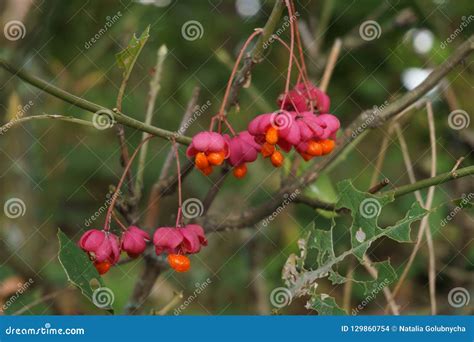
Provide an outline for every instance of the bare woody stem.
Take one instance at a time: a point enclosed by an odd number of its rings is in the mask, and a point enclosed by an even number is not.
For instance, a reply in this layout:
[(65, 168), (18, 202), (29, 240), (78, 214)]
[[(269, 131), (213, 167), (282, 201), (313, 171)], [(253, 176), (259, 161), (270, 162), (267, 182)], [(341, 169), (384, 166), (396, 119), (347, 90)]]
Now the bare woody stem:
[[(11, 73), (26, 82), (62, 100), (92, 113), (100, 111), (108, 110), (107, 108), (72, 94), (51, 84), (46, 81), (32, 75), (10, 64), (4, 60), (0, 58), (0, 67)], [(117, 110), (113, 111), (110, 111), (116, 121), (124, 125), (162, 138), (169, 139), (174, 138), (178, 142), (187, 145), (191, 143), (191, 138), (177, 134), (177, 133), (146, 124), (127, 115)]]
[[(468, 166), (470, 167), (461, 168), (454, 172), (447, 172), (434, 177), (425, 179), (414, 183), (398, 187), (392, 190), (385, 191), (380, 193), (381, 196), (390, 196), (392, 195), (396, 198), (420, 190), (433, 186), (439, 185), (447, 182), (453, 180), (464, 177), (469, 176), (474, 174), (474, 166)], [(301, 203), (317, 209), (321, 209), (330, 211), (343, 212), (347, 210), (347, 208), (336, 208), (336, 204), (322, 201), (317, 199), (302, 195), (298, 196), (294, 201), (296, 203)]]

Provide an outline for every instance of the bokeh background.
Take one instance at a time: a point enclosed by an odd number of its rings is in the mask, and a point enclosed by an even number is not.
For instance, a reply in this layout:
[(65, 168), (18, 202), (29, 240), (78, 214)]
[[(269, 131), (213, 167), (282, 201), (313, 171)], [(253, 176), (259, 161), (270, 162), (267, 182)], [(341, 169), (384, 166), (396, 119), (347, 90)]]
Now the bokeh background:
[[(3, 0), (0, 4), (2, 27), (12, 20), (20, 20), (26, 28), (24, 38), (13, 41), (0, 34), (0, 56), (66, 90), (104, 106), (114, 107), (122, 73), (116, 65), (115, 54), (124, 48), (134, 33), (139, 34), (150, 24), (150, 38), (140, 56), (130, 79), (122, 110), (140, 121), (144, 119), (149, 85), (158, 48), (165, 43), (168, 49), (152, 124), (170, 130), (176, 130), (195, 86), (202, 88), (198, 104), (211, 104), (190, 127), (186, 135), (191, 135), (207, 127), (221, 102), (232, 64), (242, 44), (254, 28), (263, 26), (273, 6), (273, 1), (254, 0), (190, 1), (167, 0), (115, 1)], [(5, 304), (31, 276), (36, 280), (9, 304), (5, 313), (40, 314), (103, 314), (76, 290), (67, 288), (67, 278), (57, 259), (58, 245), (56, 233), (59, 227), (76, 241), (85, 228), (85, 221), (103, 205), (110, 186), (117, 183), (121, 173), (118, 144), (114, 132), (54, 121), (38, 121), (13, 127), (0, 137), (0, 204), (13, 197), (22, 199), (27, 207), (24, 215), (15, 219), (0, 215), (0, 303)], [(331, 112), (339, 117), (344, 128), (364, 109), (380, 106), (404, 93), (424, 78), (429, 70), (444, 61), (474, 30), (473, 4), (470, 0), (362, 1), (321, 0), (295, 2), (306, 41), (305, 54), (312, 78), (317, 84), (330, 47), (336, 38), (343, 38), (344, 45), (328, 89), (332, 101)], [(172, 302), (168, 315), (187, 300), (181, 314), (267, 314), (271, 312), (270, 292), (281, 285), (281, 270), (290, 253), (297, 251), (296, 242), (313, 223), (322, 228), (330, 226), (329, 216), (301, 205), (290, 205), (267, 226), (209, 235), (209, 246), (192, 258), (192, 270), (184, 275), (167, 271), (160, 276), (145, 307), (144, 313), (156, 312)], [(472, 209), (465, 208), (443, 227), (440, 222), (456, 207), (452, 200), (473, 192), (472, 176), (437, 187), (430, 223), (436, 248), (437, 294), (440, 314), (472, 314), (472, 301), (462, 308), (452, 308), (446, 298), (452, 288), (462, 286), (472, 293), (474, 258)], [(474, 108), (472, 100), (474, 78), (471, 57), (448, 77), (438, 89), (430, 94), (434, 103), (439, 172), (449, 171), (460, 157), (464, 157), (463, 166), (472, 165), (474, 137), (472, 125), (462, 130), (453, 130), (448, 124), (448, 113), (459, 108), (472, 115)], [(265, 50), (266, 59), (252, 71), (251, 86), (240, 93), (240, 111), (232, 110), (228, 117), (237, 130), (242, 130), (255, 115), (275, 109), (275, 100), (284, 87), (288, 54), (282, 47), (274, 44)], [(334, 184), (349, 177), (360, 190), (369, 187), (381, 141), (389, 134), (386, 126), (370, 133), (336, 165), (306, 190), (308, 194), (330, 202), (338, 199)], [(91, 120), (92, 115), (52, 97), (0, 70), (0, 123), (5, 124), (23, 110), (25, 115), (60, 114)], [(266, 201), (279, 186), (282, 174), (261, 159), (250, 166), (247, 178), (243, 182), (228, 177), (210, 212), (235, 213)], [(424, 242), (398, 299), (403, 314), (429, 314), (427, 247)], [(402, 126), (418, 179), (429, 177), (430, 150), (427, 118), (423, 107), (409, 114)], [(104, 276), (105, 284), (114, 291), (116, 311), (123, 310), (143, 265), (140, 259), (114, 269)], [(155, 138), (150, 144), (145, 175), (143, 209), (152, 184), (156, 181), (169, 149), (169, 142)], [(395, 186), (409, 183), (396, 135), (392, 133), (382, 173)], [(400, 273), (414, 245), (384, 240), (369, 251), (375, 260), (391, 259), (392, 264)], [(194, 171), (184, 181), (184, 198), (203, 198), (217, 176), (207, 178)], [(348, 304), (343, 287), (321, 282), (320, 289), (331, 294), (341, 306), (352, 308), (364, 299), (363, 290), (354, 285)], [(412, 194), (398, 199), (381, 214), (380, 225), (386, 227), (401, 218), (415, 199)], [(158, 225), (171, 224), (175, 217), (177, 199), (174, 194), (162, 200)], [(360, 39), (359, 26), (367, 19), (376, 20), (382, 27), (380, 37), (371, 41)], [(182, 26), (192, 19), (202, 24), (202, 36), (193, 40), (183, 39)], [(386, 304), (381, 293), (359, 314), (381, 314)], [(312, 314), (304, 308), (304, 300), (297, 300), (279, 313)], [(131, 150), (141, 140), (141, 132), (126, 128), (127, 142)], [(119, 17), (93, 44), (89, 42), (115, 15)], [(343, 230), (336, 249), (342, 251), (350, 245)], [(176, 292), (182, 292), (183, 298), (173, 301)], [(205, 283), (205, 289), (196, 295), (196, 289)], [(103, 214), (93, 226), (101, 227)], [(450, 43), (445, 40), (458, 31)], [(288, 39), (289, 29), (281, 37)], [(362, 266), (355, 270), (364, 274)]]

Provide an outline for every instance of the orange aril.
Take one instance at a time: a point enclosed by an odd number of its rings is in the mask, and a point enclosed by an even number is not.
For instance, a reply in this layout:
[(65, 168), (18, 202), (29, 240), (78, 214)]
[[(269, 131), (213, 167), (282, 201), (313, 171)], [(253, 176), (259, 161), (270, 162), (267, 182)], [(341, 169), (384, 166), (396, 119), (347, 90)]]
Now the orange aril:
[(266, 132), (265, 137), (266, 142), (272, 145), (275, 145), (278, 141), (278, 129), (277, 129), (274, 127), (269, 127)]
[(245, 164), (241, 164), (243, 165), (236, 166), (233, 171), (234, 176), (239, 179), (245, 177), (245, 176), (247, 172), (247, 168)]
[(334, 140), (328, 139), (321, 141), (322, 149), (323, 156), (324, 155), (328, 154), (332, 152), (335, 146), (335, 144)]
[(207, 159), (210, 165), (221, 165), (223, 162), (225, 158), (225, 154), (222, 150), (221, 152), (212, 152), (208, 154)]
[(99, 274), (102, 275), (108, 272), (111, 267), (111, 265), (109, 262), (105, 261), (103, 262), (95, 262), (94, 265)]
[(283, 163), (284, 158), (282, 154), (278, 151), (274, 151), (272, 155), (271, 156), (271, 161), (274, 167), (280, 167)]
[(306, 153), (312, 156), (321, 156), (323, 153), (323, 147), (321, 143), (312, 140), (308, 142), (308, 147), (307, 145)]
[(204, 152), (200, 152), (196, 154), (195, 159), (195, 164), (197, 168), (202, 170), (208, 167), (209, 167), (209, 163), (207, 157)]
[(190, 268), (190, 260), (187, 256), (178, 254), (169, 254), (167, 258), (169, 264), (171, 268), (178, 272), (185, 272), (189, 270)]
[(275, 150), (275, 149), (274, 145), (272, 145), (267, 142), (263, 144), (261, 148), (261, 152), (264, 158), (271, 156)]

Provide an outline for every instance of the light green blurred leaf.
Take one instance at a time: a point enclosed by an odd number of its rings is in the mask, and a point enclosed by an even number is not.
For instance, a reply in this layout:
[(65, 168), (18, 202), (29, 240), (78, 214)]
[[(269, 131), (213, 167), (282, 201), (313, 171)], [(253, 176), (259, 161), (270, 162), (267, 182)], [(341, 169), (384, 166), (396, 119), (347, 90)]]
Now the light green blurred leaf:
[(116, 60), (119, 68), (123, 69), (123, 79), (127, 80), (131, 72), (142, 49), (146, 43), (149, 37), (150, 26), (147, 27), (140, 36), (138, 39), (135, 34), (134, 34), (127, 47), (116, 55)]

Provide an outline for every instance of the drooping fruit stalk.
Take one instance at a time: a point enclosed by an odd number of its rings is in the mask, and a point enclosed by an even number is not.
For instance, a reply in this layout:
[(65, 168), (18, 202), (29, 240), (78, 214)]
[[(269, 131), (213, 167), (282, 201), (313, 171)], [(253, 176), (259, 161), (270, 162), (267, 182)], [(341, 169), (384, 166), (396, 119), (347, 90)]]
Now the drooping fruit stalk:
[(172, 142), (176, 160), (177, 173), (178, 181), (178, 210), (176, 222), (176, 227), (180, 227), (182, 224), (182, 195), (181, 170), (179, 157), (179, 153), (176, 141), (173, 138)]
[(105, 232), (110, 230), (110, 225), (112, 217), (112, 213), (117, 200), (118, 194), (128, 172), (134, 160), (142, 146), (149, 140), (156, 136), (150, 134), (148, 137), (141, 141), (130, 158), (128, 163), (124, 169), (123, 173), (114, 193), (111, 198), (112, 200), (107, 211), (105, 219), (104, 228)]
[(241, 48), (239, 52), (238, 56), (234, 65), (226, 87), (225, 93), (222, 101), (221, 106), (218, 112), (211, 120), (210, 129), (208, 130), (212, 131), (214, 126), (215, 120), (219, 120), (218, 125), (218, 132), (220, 133), (222, 129), (222, 122), (224, 122), (227, 126), (233, 135), (235, 135), (235, 132), (228, 121), (226, 120), (224, 112), (225, 112), (225, 107), (227, 103), (233, 81), (239, 65), (244, 54), (248, 46), (255, 37), (264, 31), (261, 29), (256, 29), (247, 39)]

